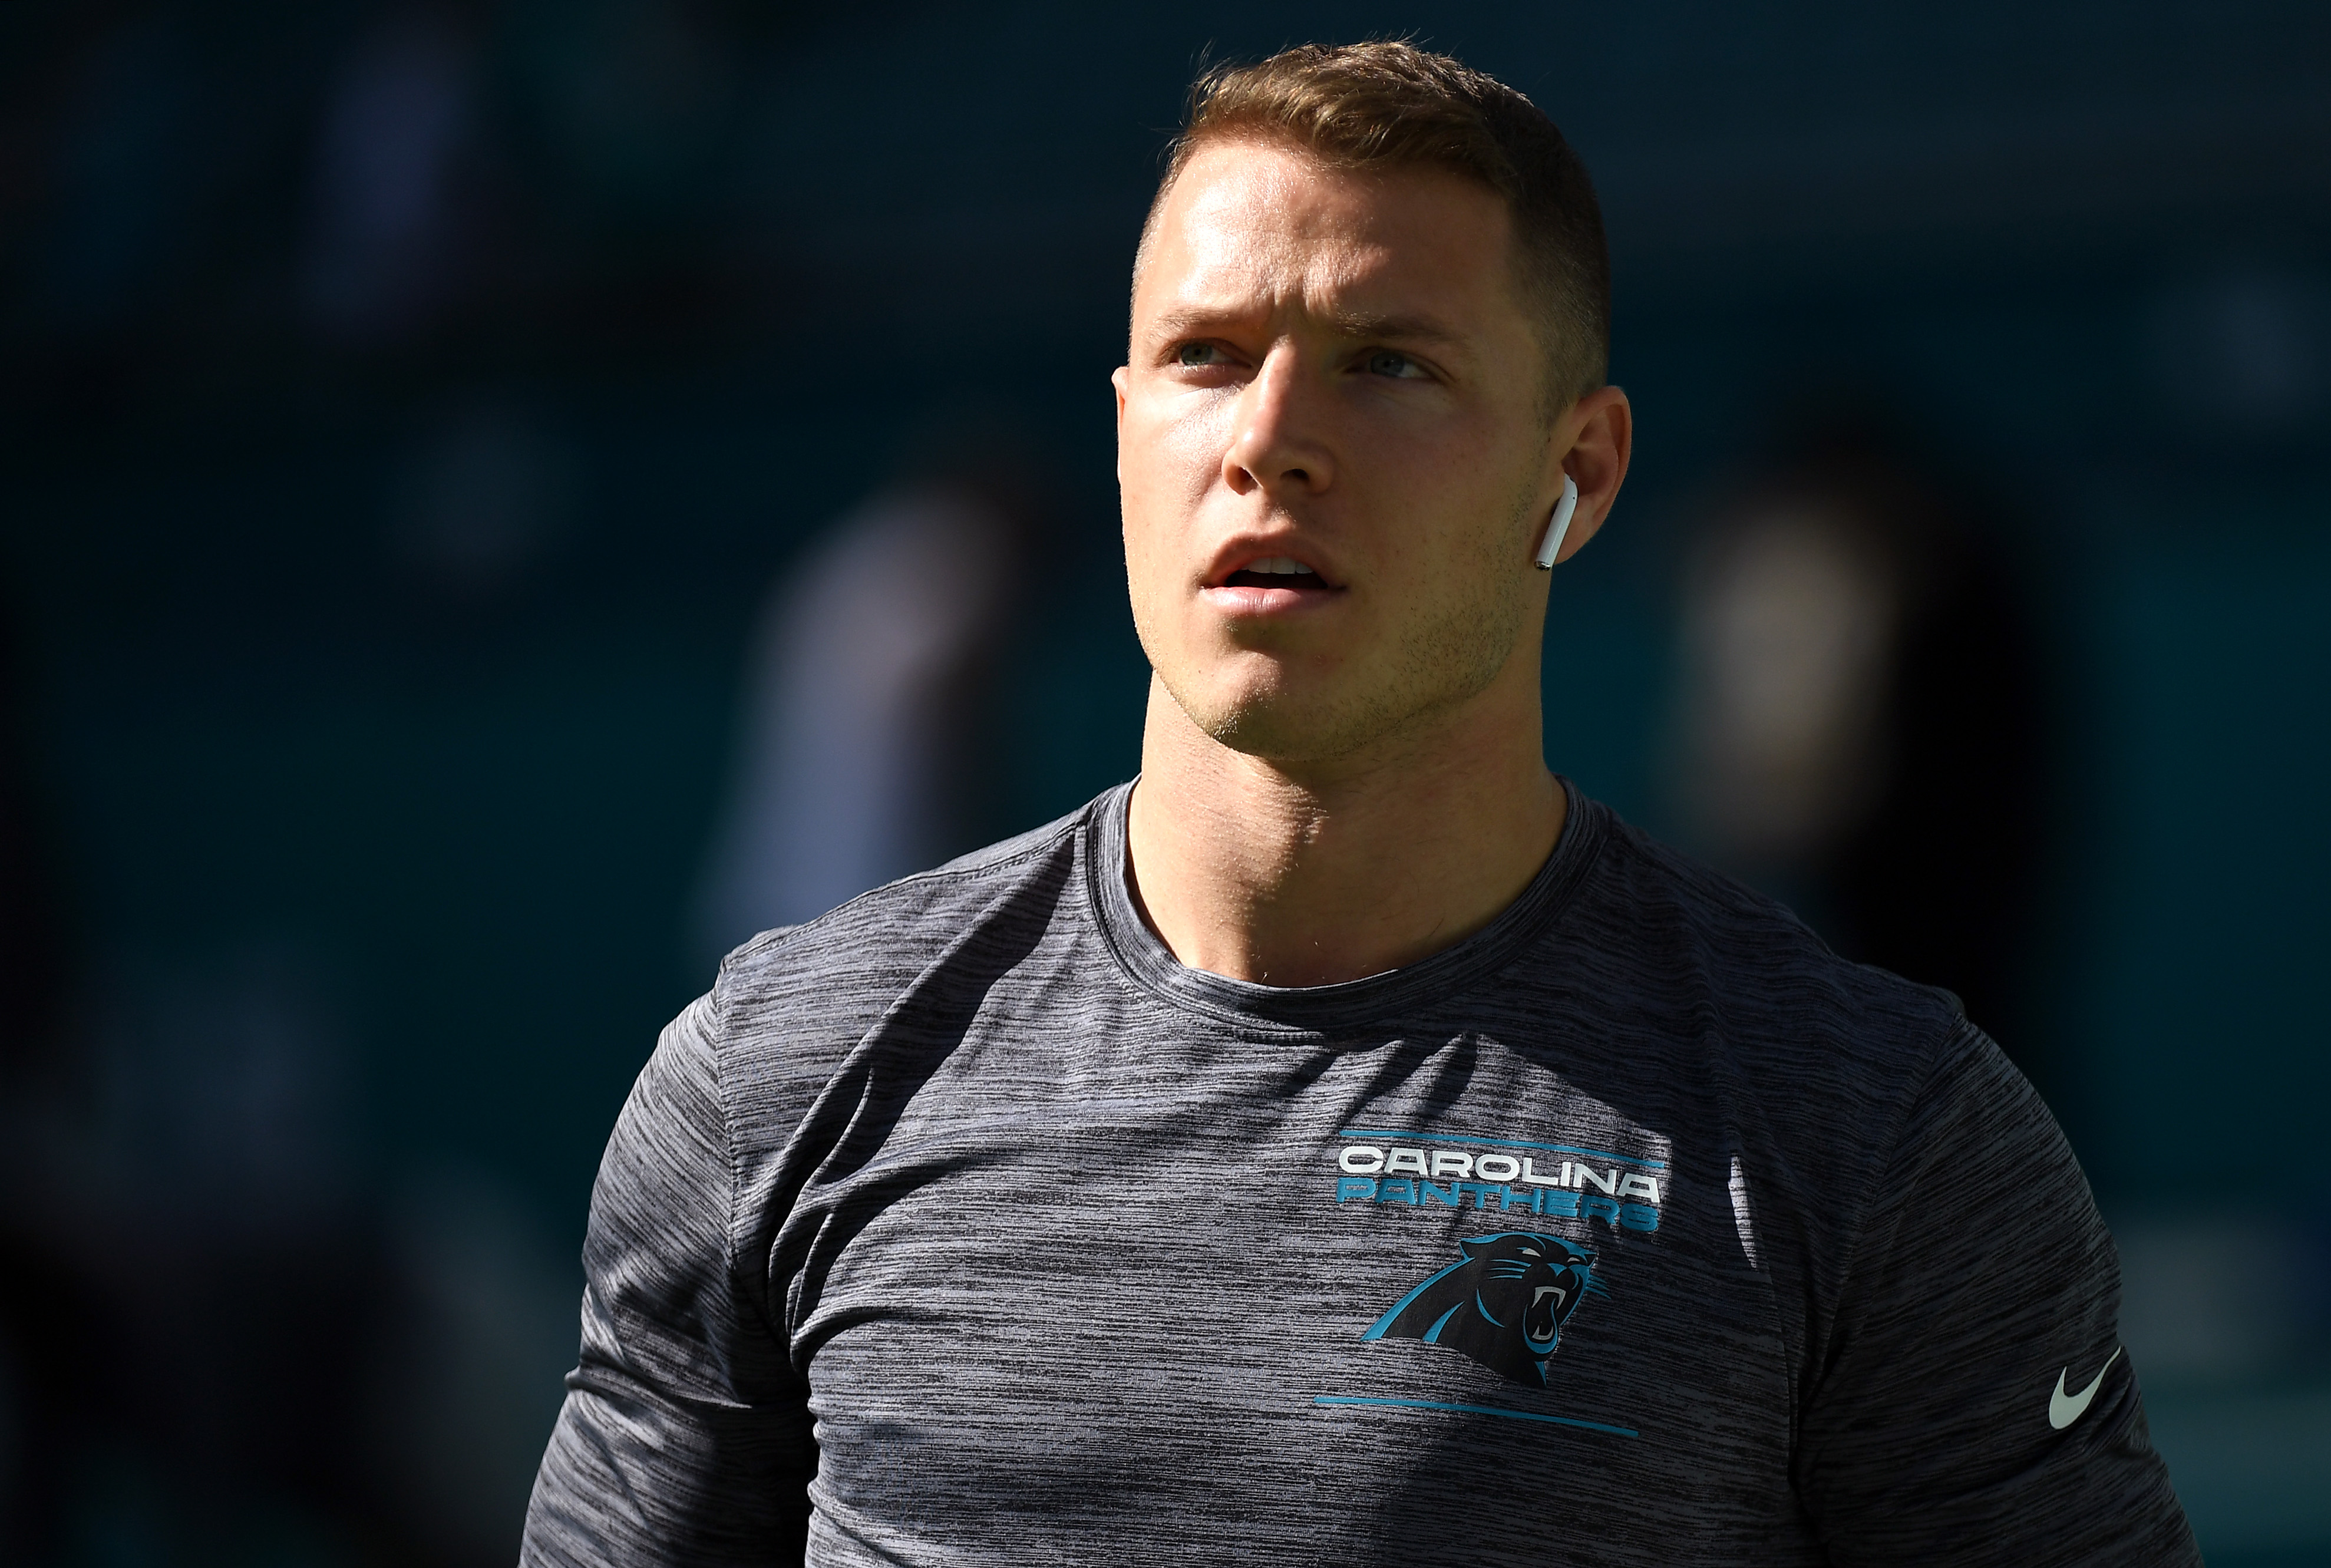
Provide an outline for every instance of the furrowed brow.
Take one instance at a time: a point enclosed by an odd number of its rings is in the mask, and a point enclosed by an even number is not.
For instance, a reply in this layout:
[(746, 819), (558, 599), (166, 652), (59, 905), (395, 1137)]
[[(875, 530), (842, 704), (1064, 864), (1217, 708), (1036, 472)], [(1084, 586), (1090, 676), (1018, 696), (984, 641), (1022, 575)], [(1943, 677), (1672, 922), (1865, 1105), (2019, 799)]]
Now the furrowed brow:
[(1185, 308), (1163, 311), (1149, 322), (1149, 331), (1154, 340), (1169, 341), (1220, 330), (1227, 318), (1225, 312), (1200, 308)]
[[(1432, 317), (1363, 312), (1337, 312), (1326, 318), (1327, 323), (1339, 336), (1356, 340), (1396, 341), (1454, 347), (1463, 346), (1462, 335)], [(1148, 328), (1156, 340), (1171, 340), (1221, 329), (1225, 318), (1223, 312), (1199, 308), (1165, 310), (1153, 318)]]
[(1410, 342), (1451, 347), (1462, 346), (1461, 335), (1432, 317), (1346, 311), (1328, 318), (1337, 334), (1352, 338)]

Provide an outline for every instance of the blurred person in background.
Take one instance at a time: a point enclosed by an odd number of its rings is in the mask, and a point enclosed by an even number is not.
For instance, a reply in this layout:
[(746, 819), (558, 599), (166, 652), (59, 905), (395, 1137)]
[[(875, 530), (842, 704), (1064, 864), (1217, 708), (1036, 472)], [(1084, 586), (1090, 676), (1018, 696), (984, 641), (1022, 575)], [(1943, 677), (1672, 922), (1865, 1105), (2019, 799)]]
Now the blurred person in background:
[(1128, 363), (1115, 375), (1127, 578), (1152, 679), (1141, 777), (1058, 822), (747, 943), (663, 1036), (615, 1128), (592, 1210), (582, 1358), (537, 1483), (523, 1553), (528, 1563), (1140, 1561), (2193, 1563), (2197, 1559), (2117, 1341), (2114, 1254), (2077, 1164), (2032, 1091), (1949, 995), (1838, 959), (1783, 908), (1657, 846), (1546, 770), (1539, 682), (1548, 578), (1608, 517), (1632, 448), (1628, 400), (1607, 383), (1608, 263), (1592, 185), (1546, 116), (1496, 81), (1401, 43), (1299, 49), (1202, 81), (1137, 255)]
[(771, 594), (748, 654), (740, 763), (704, 875), (698, 920), (707, 955), (715, 958), (760, 931), (806, 921), (863, 891), (974, 847), (994, 832), (993, 784), (1004, 771), (994, 752), (994, 672), (1023, 585), (1033, 573), (1043, 519), (1015, 441), (999, 431), (966, 425), (841, 520)]
[(2052, 786), (2045, 739), (2048, 681), (2011, 563), (1990, 530), (1999, 509), (1978, 494), (1935, 478), (1873, 425), (1831, 421), (1783, 445), (1767, 469), (1713, 511), (1693, 541), (1683, 595), (1675, 785), (1696, 846), (1721, 868), (1783, 898), (1844, 956), (1952, 989), (2029, 1076), (2042, 1077), (2026, 1020), (2029, 955)]

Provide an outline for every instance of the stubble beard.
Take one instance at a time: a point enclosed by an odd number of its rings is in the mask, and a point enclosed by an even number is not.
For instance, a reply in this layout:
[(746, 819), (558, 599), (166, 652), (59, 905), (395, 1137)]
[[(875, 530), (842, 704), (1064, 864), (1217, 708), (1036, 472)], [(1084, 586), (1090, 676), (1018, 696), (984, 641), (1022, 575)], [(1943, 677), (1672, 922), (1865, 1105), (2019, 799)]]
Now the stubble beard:
[[(1279, 766), (1315, 765), (1355, 759), (1429, 732), (1438, 720), (1478, 697), (1497, 679), (1517, 651), (1531, 597), (1527, 576), (1485, 573), (1475, 594), (1449, 603), (1434, 616), (1405, 624), (1387, 658), (1352, 660), (1321, 691), (1305, 681), (1241, 685), (1229, 690), (1208, 685), (1202, 674), (1151, 660), (1168, 693), (1194, 726), (1224, 747)], [(1532, 509), (1527, 495), (1513, 507), (1510, 524), (1497, 537), (1508, 539), (1524, 530), (1523, 514)]]

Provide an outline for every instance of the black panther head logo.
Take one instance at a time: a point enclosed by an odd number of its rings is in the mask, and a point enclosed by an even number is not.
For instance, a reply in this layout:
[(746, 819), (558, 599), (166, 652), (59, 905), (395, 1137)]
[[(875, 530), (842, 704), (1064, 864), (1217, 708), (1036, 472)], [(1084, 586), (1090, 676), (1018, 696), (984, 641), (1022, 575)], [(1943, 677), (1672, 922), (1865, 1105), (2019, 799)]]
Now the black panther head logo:
[(1546, 1361), (1558, 1344), (1561, 1330), (1586, 1293), (1605, 1293), (1592, 1273), (1595, 1255), (1556, 1236), (1531, 1232), (1508, 1231), (1461, 1240), (1462, 1259), (1431, 1276), (1400, 1300), (1365, 1333), (1363, 1339), (1409, 1338), (1456, 1350), (1510, 1379), (1544, 1386)]

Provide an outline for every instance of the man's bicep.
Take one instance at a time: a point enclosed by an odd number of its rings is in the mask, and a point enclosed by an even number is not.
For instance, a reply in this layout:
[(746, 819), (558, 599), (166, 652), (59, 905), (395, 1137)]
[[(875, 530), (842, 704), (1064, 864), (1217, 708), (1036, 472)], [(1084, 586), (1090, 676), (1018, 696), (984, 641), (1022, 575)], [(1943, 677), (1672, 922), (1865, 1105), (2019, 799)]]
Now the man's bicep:
[(595, 1190), (585, 1251), (581, 1354), (529, 1506), (522, 1560), (576, 1565), (799, 1562), (815, 1459), (804, 1395), (748, 1271), (740, 1276), (730, 1257), (732, 1170), (719, 1097), (709, 1001), (697, 1003), (667, 1030), (618, 1117)]
[(2082, 1174), (2045, 1106), (1988, 1041), (1969, 1030), (1914, 1108), (1855, 1250), (1799, 1435), (1797, 1481), (1834, 1561), (1842, 1563), (2031, 1561), (2152, 1564), (2198, 1562), (2164, 1468), (2146, 1440), (2136, 1383), (2117, 1340), (2117, 1262)]

